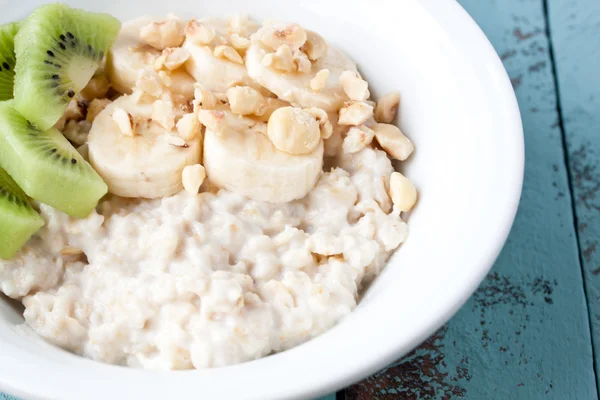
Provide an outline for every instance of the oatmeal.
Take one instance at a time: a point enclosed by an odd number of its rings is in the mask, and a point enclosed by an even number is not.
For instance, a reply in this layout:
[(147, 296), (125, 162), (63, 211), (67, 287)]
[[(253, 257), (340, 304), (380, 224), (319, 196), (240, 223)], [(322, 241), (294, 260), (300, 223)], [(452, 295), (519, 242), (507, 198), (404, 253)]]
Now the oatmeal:
[[(104, 68), (86, 93), (93, 98), (73, 101), (59, 126), (107, 183), (110, 193), (87, 218), (75, 218), (42, 203), (36, 205), (46, 224), (12, 260), (0, 262), (0, 291), (23, 302), (25, 322), (46, 340), (78, 354), (107, 363), (159, 370), (220, 367), (252, 360), (296, 346), (325, 332), (355, 308), (362, 288), (379, 274), (391, 255), (407, 237), (407, 225), (401, 217), (417, 202), (415, 185), (392, 167), (392, 159), (404, 160), (414, 151), (411, 141), (392, 123), (399, 105), (399, 96), (392, 92), (379, 103), (371, 102), (368, 84), (358, 72), (355, 64), (318, 34), (295, 24), (266, 23), (262, 27), (244, 17), (184, 21), (171, 15), (165, 22), (144, 18), (125, 24)], [(112, 91), (97, 88), (108, 80)]]

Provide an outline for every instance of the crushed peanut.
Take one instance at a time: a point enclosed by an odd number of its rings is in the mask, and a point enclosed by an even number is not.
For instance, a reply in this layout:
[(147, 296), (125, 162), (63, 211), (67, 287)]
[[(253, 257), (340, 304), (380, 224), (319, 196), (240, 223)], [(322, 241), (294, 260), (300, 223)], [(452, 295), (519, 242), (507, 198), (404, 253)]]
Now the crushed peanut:
[(357, 127), (351, 127), (349, 130), (343, 143), (343, 151), (350, 154), (358, 152), (370, 145), (373, 140), (375, 133), (373, 130), (363, 125)]
[(266, 24), (258, 33), (262, 44), (274, 50), (278, 49), (280, 46), (285, 45), (289, 46), (292, 50), (296, 50), (303, 46), (307, 39), (307, 33), (303, 28), (296, 24), (283, 25), (281, 24)]
[(368, 83), (359, 76), (358, 73), (351, 71), (343, 71), (340, 77), (340, 83), (344, 91), (348, 96), (351, 100), (358, 101), (364, 101), (368, 99), (370, 95), (368, 88)]
[(329, 139), (333, 132), (333, 127), (328, 115), (323, 109), (314, 107), (303, 110), (310, 114), (315, 117), (315, 118), (319, 124), (322, 139)]
[(235, 14), (230, 18), (229, 25), (228, 29), (230, 33), (239, 35), (239, 36), (247, 38), (250, 34), (254, 32), (258, 29), (259, 25), (254, 21), (249, 18), (248, 15), (242, 14)]
[(185, 38), (184, 26), (183, 21), (177, 18), (168, 18), (167, 20), (160, 22), (153, 22), (143, 27), (140, 31), (140, 40), (145, 43), (159, 50), (163, 50), (170, 47), (180, 47)]
[(195, 113), (185, 114), (177, 123), (176, 126), (179, 136), (186, 140), (190, 140), (194, 139), (200, 135), (201, 131), (201, 125)]
[(189, 146), (182, 137), (173, 135), (169, 135), (168, 138), (168, 143), (172, 146), (183, 148), (189, 148)]
[(202, 184), (206, 178), (206, 172), (204, 167), (198, 163), (194, 165), (187, 166), (183, 169), (182, 176), (182, 182), (185, 190), (189, 193), (193, 195), (198, 195), (199, 191)]
[(212, 45), (216, 35), (216, 32), (214, 28), (201, 23), (195, 19), (191, 19), (187, 24), (185, 30), (186, 39), (190, 41), (191, 43), (203, 46)]
[(220, 45), (215, 48), (214, 52), (214, 56), (220, 58), (224, 58), (232, 62), (240, 64), (244, 64), (244, 60), (241, 56), (233, 47), (224, 45)]
[(295, 155), (307, 154), (315, 150), (321, 139), (320, 127), (315, 117), (309, 113), (299, 108), (289, 107), (284, 107), (275, 111), (271, 116), (268, 123), (267, 131), (267, 135), (274, 146), (280, 150)]
[(373, 128), (377, 141), (384, 150), (393, 158), (402, 161), (406, 160), (411, 155), (414, 150), (414, 144), (403, 134), (399, 128), (394, 125), (378, 123)]
[(83, 99), (87, 101), (92, 101), (93, 99), (105, 97), (110, 87), (109, 81), (105, 75), (99, 75), (92, 78), (81, 92), (80, 94)]
[(287, 72), (291, 72), (295, 70), (296, 66), (294, 62), (293, 53), (291, 49), (288, 45), (283, 45), (278, 48), (276, 52), (267, 54), (263, 59), (262, 64), (268, 67), (282, 71)]
[(164, 68), (171, 71), (175, 70), (179, 68), (187, 61), (190, 56), (189, 50), (182, 48), (166, 48), (162, 53), (156, 60), (154, 64), (155, 70), (160, 70)]
[(233, 113), (241, 115), (259, 115), (266, 106), (266, 101), (262, 94), (255, 89), (247, 86), (238, 86), (228, 89), (227, 94), (227, 98), (230, 104), (231, 109)]
[(239, 35), (235, 33), (230, 36), (229, 40), (231, 44), (236, 50), (241, 51), (248, 49), (250, 45), (250, 40)]
[(400, 211), (407, 212), (411, 210), (417, 201), (417, 190), (412, 182), (399, 172), (394, 172), (390, 177), (389, 186), (390, 190), (389, 193), (393, 203)]
[(307, 39), (305, 43), (301, 48), (308, 56), (309, 60), (315, 61), (321, 58), (327, 54), (328, 46), (324, 38), (315, 32), (307, 30)]
[(372, 117), (373, 113), (373, 107), (363, 102), (357, 101), (350, 101), (345, 104), (339, 111), (339, 118), (338, 123), (341, 125), (349, 125), (358, 126), (364, 124), (368, 119)]
[(136, 87), (140, 89), (143, 92), (149, 95), (158, 98), (163, 92), (163, 86), (160, 78), (158, 74), (152, 71), (142, 70), (139, 74), (136, 83)]
[(293, 59), (296, 71), (306, 74), (311, 72), (312, 66), (311, 62), (308, 57), (305, 53), (299, 50), (295, 50), (293, 53)]
[(171, 100), (158, 100), (153, 103), (152, 110), (152, 120), (158, 123), (165, 129), (170, 132), (174, 128), (175, 124), (175, 115), (174, 106)]
[(162, 84), (168, 88), (169, 88), (173, 85), (173, 81), (170, 74), (166, 71), (159, 71), (158, 74), (160, 81), (161, 79)]
[(194, 86), (194, 100), (193, 102), (194, 110), (197, 111), (200, 109), (210, 110), (214, 110), (217, 106), (218, 99), (216, 97), (213, 93), (207, 90), (200, 84), (196, 83)]
[(265, 98), (266, 104), (261, 113), (257, 115), (260, 121), (267, 122), (271, 116), (277, 109), (290, 106), (289, 102), (282, 100), (278, 98)]
[(380, 123), (392, 123), (396, 117), (397, 112), (399, 107), (400, 99), (400, 94), (397, 92), (392, 92), (385, 95), (381, 98), (377, 104), (375, 111), (375, 120)]
[(119, 129), (123, 135), (132, 137), (135, 136), (134, 123), (133, 117), (125, 110), (123, 108), (117, 107), (113, 113), (112, 117)]
[(86, 120), (91, 123), (95, 120), (95, 118), (112, 102), (108, 99), (95, 99), (89, 104), (87, 112)]
[(318, 92), (324, 88), (325, 87), (330, 74), (330, 71), (327, 69), (323, 69), (318, 72), (317, 73), (310, 83), (311, 88), (314, 92)]
[(218, 134), (223, 134), (228, 126), (224, 111), (210, 110), (206, 110), (202, 109), (197, 112), (198, 120), (207, 128)]

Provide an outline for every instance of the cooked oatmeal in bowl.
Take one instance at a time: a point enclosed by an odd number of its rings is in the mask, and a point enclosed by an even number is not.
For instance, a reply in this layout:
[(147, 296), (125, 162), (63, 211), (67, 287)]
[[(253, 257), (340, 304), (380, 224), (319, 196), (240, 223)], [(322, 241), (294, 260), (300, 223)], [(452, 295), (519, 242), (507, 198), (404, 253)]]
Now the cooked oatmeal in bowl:
[[(171, 14), (164, 19), (140, 18), (123, 24), (118, 35), (80, 92), (71, 96), (54, 127), (78, 150), (71, 163), (88, 165), (107, 187), (84, 216), (59, 202), (32, 196), (33, 211), (43, 217), (43, 224), (15, 255), (0, 262), (0, 291), (24, 304), (24, 320), (42, 338), (67, 350), (101, 362), (139, 368), (164, 370), (220, 367), (257, 359), (298, 345), (327, 331), (356, 307), (364, 287), (376, 277), (409, 234), (405, 217), (418, 199), (414, 184), (394, 168), (415, 150), (411, 142), (394, 123), (401, 99), (395, 91), (374, 100), (355, 63), (318, 33), (293, 23), (266, 21), (262, 24), (242, 15), (185, 20)], [(29, 194), (18, 176), (15, 182)], [(12, 176), (10, 167), (0, 164)]]

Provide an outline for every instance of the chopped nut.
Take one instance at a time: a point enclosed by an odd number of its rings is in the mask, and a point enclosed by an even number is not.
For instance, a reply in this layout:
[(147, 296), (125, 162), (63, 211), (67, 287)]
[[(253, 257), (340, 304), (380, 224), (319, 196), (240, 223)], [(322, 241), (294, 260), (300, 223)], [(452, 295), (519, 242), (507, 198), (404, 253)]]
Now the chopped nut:
[(183, 169), (182, 176), (182, 182), (185, 190), (189, 193), (193, 195), (198, 195), (200, 188), (206, 177), (206, 172), (204, 167), (199, 164), (194, 164), (196, 165), (187, 166)]
[(184, 42), (185, 36), (183, 21), (177, 18), (168, 18), (167, 20), (160, 22), (153, 22), (143, 27), (140, 31), (140, 40), (145, 43), (159, 50), (163, 50), (170, 47), (179, 47)]
[(321, 139), (320, 129), (319, 124), (314, 116), (307, 112), (299, 108), (289, 107), (284, 107), (275, 111), (269, 120), (268, 124), (267, 135), (275, 147), (280, 150), (294, 155), (307, 154), (313, 151), (318, 145)]
[(169, 135), (168, 139), (168, 143), (173, 146), (183, 148), (189, 148), (189, 146), (182, 137), (173, 135)]
[(276, 98), (265, 98), (266, 104), (261, 113), (257, 115), (261, 121), (266, 122), (270, 119), (271, 115), (278, 109), (284, 107), (290, 106), (290, 103), (280, 99)]
[(340, 77), (340, 83), (344, 91), (348, 96), (351, 100), (360, 101), (364, 101), (368, 99), (370, 95), (368, 88), (368, 83), (361, 78), (356, 72), (350, 71), (343, 71)]
[(177, 123), (176, 126), (179, 136), (186, 140), (192, 140), (199, 136), (201, 132), (201, 126), (196, 115), (193, 113), (184, 115)]
[(203, 88), (202, 84), (196, 83), (194, 86), (194, 101), (193, 103), (195, 112), (200, 109), (213, 110), (217, 107), (217, 99), (213, 93)]
[(86, 119), (88, 122), (92, 123), (95, 119), (111, 102), (109, 99), (94, 99), (89, 105), (88, 107)]
[(299, 50), (295, 50), (293, 54), (293, 58), (295, 66), (297, 71), (301, 73), (308, 73), (312, 70), (312, 65), (307, 55), (303, 52)]
[(231, 44), (235, 49), (239, 51), (248, 49), (250, 45), (250, 40), (246, 38), (239, 36), (239, 35), (235, 33), (231, 35), (229, 39)]
[(163, 85), (170, 88), (172, 86), (173, 82), (173, 81), (170, 74), (168, 72), (164, 71), (160, 71), (159, 70), (158, 75)]
[(402, 212), (409, 212), (415, 204), (417, 199), (417, 191), (413, 183), (399, 172), (395, 172), (391, 175), (389, 184), (390, 190), (390, 196), (394, 205)]
[(313, 107), (304, 110), (312, 115), (313, 115), (319, 124), (320, 128), (321, 136), (324, 139), (329, 139), (333, 132), (333, 127), (329, 118), (328, 114), (323, 110), (319, 108)]
[(399, 107), (400, 99), (400, 94), (397, 92), (392, 92), (383, 96), (379, 101), (376, 107), (375, 112), (375, 120), (380, 123), (385, 123), (389, 124), (393, 122), (396, 116)]
[(350, 101), (343, 106), (340, 110), (338, 123), (341, 125), (349, 125), (358, 126), (364, 124), (373, 114), (373, 107), (363, 102), (355, 101)]
[(282, 71), (286, 72), (290, 72), (295, 71), (297, 67), (294, 61), (292, 49), (287, 45), (283, 45), (278, 48), (276, 52), (267, 54), (263, 59), (262, 64), (268, 67), (276, 69)]
[(312, 90), (316, 92), (318, 92), (323, 89), (326, 85), (330, 72), (328, 69), (321, 69), (315, 76), (311, 81), (310, 84)]
[(261, 114), (262, 110), (266, 107), (266, 102), (264, 97), (256, 89), (246, 86), (239, 86), (228, 89), (227, 96), (232, 112), (236, 114), (243, 115)]
[(240, 35), (242, 37), (248, 37), (249, 35), (257, 30), (259, 26), (256, 22), (251, 20), (247, 15), (243, 14), (236, 14), (231, 17), (229, 24), (229, 32)]
[(373, 128), (377, 141), (386, 152), (393, 158), (402, 161), (406, 160), (411, 155), (414, 150), (414, 145), (401, 131), (398, 127), (388, 124), (384, 124), (378, 123)]
[(228, 126), (227, 121), (225, 117), (225, 113), (222, 111), (210, 110), (206, 110), (202, 109), (197, 112), (198, 119), (206, 128), (211, 130), (216, 133), (220, 134), (224, 133)]
[(105, 97), (108, 92), (109, 88), (109, 82), (106, 76), (102, 75), (99, 75), (92, 78), (85, 87), (80, 94), (83, 99), (87, 101), (92, 101), (93, 99)]
[(175, 70), (179, 68), (187, 61), (190, 56), (189, 50), (182, 48), (166, 48), (162, 53), (156, 60), (154, 66), (155, 70), (159, 70), (163, 68), (163, 67), (171, 71)]
[(152, 114), (152, 120), (160, 124), (164, 128), (168, 131), (171, 131), (175, 125), (175, 115), (174, 106), (172, 102), (168, 100), (158, 100), (153, 103)]
[(205, 25), (201, 23), (195, 19), (191, 19), (187, 24), (185, 30), (186, 38), (192, 43), (203, 46), (211, 45), (215, 39), (216, 33), (215, 29), (209, 26)]
[(359, 127), (351, 127), (343, 143), (343, 151), (350, 154), (358, 152), (362, 150), (368, 146), (372, 141), (374, 137), (375, 133), (373, 130), (363, 125)]
[(143, 70), (139, 74), (136, 82), (136, 86), (143, 92), (151, 96), (155, 97), (159, 97), (163, 92), (163, 87), (159, 75), (151, 71)]
[(314, 61), (319, 59), (323, 57), (327, 53), (328, 47), (326, 42), (320, 35), (313, 31), (307, 30), (307, 39), (305, 44), (301, 49), (307, 54), (310, 60)]
[(259, 32), (261, 42), (266, 46), (274, 50), (280, 48), (280, 46), (285, 45), (289, 46), (292, 50), (296, 50), (303, 46), (307, 39), (307, 33), (303, 28), (296, 24), (283, 25), (281, 24), (271, 24), (263, 26)]
[(122, 134), (127, 136), (131, 136), (131, 137), (135, 136), (134, 127), (134, 121), (132, 116), (125, 110), (123, 108), (117, 107), (113, 113), (112, 117)]
[(232, 62), (240, 64), (244, 64), (243, 58), (240, 55), (233, 47), (229, 46), (222, 45), (216, 47), (214, 51), (214, 57), (224, 58)]

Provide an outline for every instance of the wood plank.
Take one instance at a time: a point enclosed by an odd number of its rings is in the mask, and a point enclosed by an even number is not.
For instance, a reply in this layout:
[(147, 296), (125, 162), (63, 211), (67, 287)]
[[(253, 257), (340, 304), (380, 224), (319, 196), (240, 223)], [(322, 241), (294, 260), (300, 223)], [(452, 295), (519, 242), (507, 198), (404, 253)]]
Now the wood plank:
[(551, 38), (555, 55), (559, 95), (568, 152), (568, 158), (575, 203), (580, 249), (583, 266), (595, 353), (596, 371), (600, 371), (600, 255), (599, 247), (600, 233), (600, 82), (598, 75), (600, 60), (600, 2), (596, 0), (549, 0), (548, 4)]
[(573, 217), (556, 102), (556, 95), (542, 0), (459, 0), (482, 26), (502, 58), (513, 82), (522, 109), (526, 138), (526, 175), (522, 203), (511, 236), (495, 267), (473, 297), (451, 322), (401, 362), (346, 390), (345, 398), (349, 400), (388, 399), (577, 399), (597, 399), (588, 320), (573, 224)]

